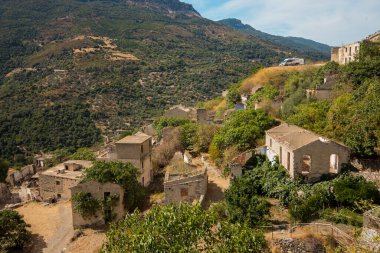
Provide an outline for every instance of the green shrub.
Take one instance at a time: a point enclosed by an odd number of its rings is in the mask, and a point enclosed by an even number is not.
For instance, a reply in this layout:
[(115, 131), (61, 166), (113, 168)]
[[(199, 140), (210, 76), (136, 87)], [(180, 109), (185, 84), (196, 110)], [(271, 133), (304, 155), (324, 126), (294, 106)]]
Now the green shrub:
[(31, 234), (27, 229), (30, 225), (26, 223), (21, 215), (17, 212), (13, 210), (4, 210), (0, 212), (0, 252), (11, 252), (16, 249), (22, 249), (25, 244), (30, 240)]
[(115, 252), (166, 252), (170, 253), (185, 252), (252, 252), (258, 253), (267, 251), (267, 245), (262, 232), (254, 230), (247, 225), (243, 224), (231, 224), (224, 221), (218, 222), (215, 218), (214, 214), (204, 210), (198, 205), (193, 206), (186, 203), (172, 204), (161, 206), (155, 206), (147, 213), (143, 215), (137, 211), (132, 214), (127, 214), (125, 219), (111, 226), (107, 233), (107, 237), (102, 249), (102, 253)]
[(358, 176), (354, 176), (347, 174), (339, 177), (335, 179), (333, 185), (334, 189), (334, 193), (336, 201), (341, 205), (347, 207), (355, 207), (355, 202), (362, 200), (371, 200), (375, 203), (379, 203), (379, 190), (373, 182), (367, 182), (364, 177)]
[(340, 223), (354, 226), (361, 227), (363, 226), (363, 216), (352, 211), (348, 209), (342, 208), (337, 211), (334, 209), (326, 209), (322, 212), (321, 217), (326, 220), (332, 222), (336, 223)]
[(246, 223), (251, 226), (255, 226), (265, 224), (266, 220), (265, 219), (269, 213), (270, 204), (265, 200), (257, 196), (257, 190), (253, 187), (251, 178), (243, 177), (234, 181), (230, 187), (226, 190), (225, 195), (225, 200), (227, 204), (228, 216), (231, 221), (236, 223)]
[(78, 213), (85, 219), (89, 219), (94, 216), (100, 210), (101, 206), (101, 202), (97, 199), (91, 196), (91, 194), (83, 192), (78, 192), (73, 195), (72, 200), (74, 208), (74, 210)]
[(172, 118), (162, 117), (154, 121), (153, 126), (159, 136), (161, 136), (162, 132), (162, 128), (163, 129), (166, 127), (175, 127), (180, 126), (185, 124), (190, 123), (190, 120), (182, 118)]

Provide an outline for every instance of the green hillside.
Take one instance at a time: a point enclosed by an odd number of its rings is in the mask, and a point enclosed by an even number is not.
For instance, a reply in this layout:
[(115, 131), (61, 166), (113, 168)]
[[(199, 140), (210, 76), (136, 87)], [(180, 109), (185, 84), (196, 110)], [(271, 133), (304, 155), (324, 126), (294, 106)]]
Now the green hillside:
[[(99, 132), (94, 131), (95, 126), (105, 134), (112, 134), (117, 129), (134, 129), (172, 105), (180, 103), (191, 104), (214, 97), (231, 84), (239, 81), (253, 69), (257, 63), (264, 65), (275, 64), (294, 52), (286, 47), (273, 44), (256, 37), (246, 35), (201, 17), (190, 5), (174, 0), (128, 1), (110, 0), (96, 1), (62, 0), (3, 0), (0, 7), (0, 155), (12, 160), (13, 154), (66, 147), (74, 149), (80, 146), (89, 146), (99, 140)], [(60, 124), (43, 124), (52, 120), (49, 115), (66, 120)], [(79, 119), (83, 115), (86, 128)], [(323, 55), (318, 55), (315, 59), (320, 59)], [(71, 137), (62, 140), (66, 135)]]

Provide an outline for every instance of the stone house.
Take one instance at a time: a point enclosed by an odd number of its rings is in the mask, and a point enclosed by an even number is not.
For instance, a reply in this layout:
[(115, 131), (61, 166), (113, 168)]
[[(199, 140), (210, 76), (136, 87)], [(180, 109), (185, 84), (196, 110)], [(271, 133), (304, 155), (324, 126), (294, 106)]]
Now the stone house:
[[(332, 47), (331, 52), (331, 61), (334, 61), (340, 64), (346, 64), (355, 60), (355, 57), (359, 54), (360, 50), (360, 46), (362, 42), (363, 41), (361, 41), (353, 43), (344, 45), (340, 47)], [(380, 37), (380, 31), (366, 37), (365, 40), (372, 41), (378, 41)]]
[(92, 166), (92, 161), (70, 160), (71, 161), (64, 162), (46, 170), (39, 175), (39, 179), (40, 195), (43, 200), (56, 199), (60, 199), (69, 200), (71, 197), (70, 188), (77, 185), (80, 181), (82, 177), (84, 169), (88, 168)]
[(165, 175), (164, 184), (165, 203), (181, 202), (183, 201), (191, 203), (195, 201), (203, 202), (207, 189), (208, 177), (206, 168), (198, 169), (194, 166), (191, 166), (182, 162), (183, 161), (179, 161), (174, 164), (168, 167)]
[(336, 174), (340, 173), (342, 165), (349, 162), (350, 156), (350, 149), (343, 145), (324, 138), (316, 134), (302, 128), (293, 125), (281, 124), (281, 125), (266, 131), (265, 146), (266, 144), (266, 155), (272, 161), (278, 158), (280, 164), (286, 168), (292, 178), (302, 175), (311, 182), (318, 181), (322, 175), (331, 174)]
[(79, 184), (70, 188), (71, 195), (74, 196), (77, 192), (82, 192), (86, 193), (95, 198), (103, 202), (110, 196), (113, 195), (118, 197), (117, 201), (113, 207), (106, 210), (99, 209), (95, 215), (95, 216), (85, 219), (78, 213), (74, 210), (74, 206), (72, 203), (72, 215), (74, 229), (75, 228), (91, 226), (104, 225), (106, 221), (105, 222), (104, 216), (104, 212), (111, 212), (110, 214), (115, 216), (115, 221), (119, 220), (123, 218), (125, 214), (123, 201), (124, 197), (124, 189), (120, 185), (112, 183), (108, 183), (102, 184), (93, 180), (88, 182)]
[(324, 83), (321, 85), (320, 85), (313, 89), (307, 89), (306, 92), (307, 98), (315, 97), (317, 100), (326, 100), (332, 98), (333, 92), (333, 88), (336, 83), (338, 79), (338, 75), (334, 74), (336, 75), (330, 75), (325, 77), (324, 79)]
[(144, 186), (148, 186), (152, 179), (152, 150), (153, 146), (152, 141), (152, 137), (143, 133), (139, 132), (134, 135), (128, 136), (116, 142), (114, 147), (99, 155), (96, 159), (100, 161), (111, 161), (128, 162), (132, 164), (140, 170), (141, 175), (138, 181)]
[(355, 57), (359, 54), (360, 46), (360, 42), (357, 42), (353, 43), (344, 45), (341, 47), (333, 47), (331, 50), (331, 61), (334, 61), (340, 64), (346, 64), (355, 60)]

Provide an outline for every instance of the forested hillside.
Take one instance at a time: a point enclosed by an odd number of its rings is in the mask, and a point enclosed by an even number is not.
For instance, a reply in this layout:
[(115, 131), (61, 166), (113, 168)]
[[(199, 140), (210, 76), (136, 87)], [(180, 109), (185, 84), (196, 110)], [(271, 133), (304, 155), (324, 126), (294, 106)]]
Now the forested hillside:
[[(118, 129), (132, 129), (138, 127), (170, 106), (179, 103), (192, 104), (215, 96), (231, 84), (239, 81), (258, 64), (268, 65), (275, 64), (293, 52), (289, 48), (270, 43), (254, 36), (244, 34), (203, 18), (189, 5), (176, 0), (158, 1), (125, 1), (119, 0), (91, 1), (69, 0), (3, 0), (0, 8), (0, 155), (12, 160), (14, 154), (43, 150), (47, 151), (63, 147), (76, 148), (83, 145), (89, 146), (99, 140), (99, 132), (95, 126), (106, 134)], [(48, 123), (55, 119), (56, 123)], [(321, 59), (319, 54), (315, 59)]]

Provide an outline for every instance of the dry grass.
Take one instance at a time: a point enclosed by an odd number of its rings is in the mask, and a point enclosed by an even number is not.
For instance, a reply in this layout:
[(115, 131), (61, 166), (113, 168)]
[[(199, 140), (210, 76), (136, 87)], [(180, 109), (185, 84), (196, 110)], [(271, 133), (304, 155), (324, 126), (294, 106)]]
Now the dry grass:
[(208, 101), (204, 103), (204, 108), (208, 110), (215, 110), (219, 107), (220, 107), (222, 103), (226, 104), (226, 102), (224, 98), (220, 97), (218, 98), (216, 98)]
[(114, 61), (122, 60), (126, 60), (135, 61), (140, 60), (137, 57), (131, 54), (123, 53), (118, 51), (114, 51), (113, 53), (112, 51), (112, 57), (110, 59)]
[(240, 88), (240, 93), (245, 93), (250, 92), (253, 87), (262, 85), (269, 84), (279, 87), (283, 83), (285, 82), (290, 73), (301, 71), (305, 71), (313, 69), (322, 65), (317, 64), (315, 65), (289, 66), (285, 67), (273, 67), (265, 68), (260, 70), (256, 73), (244, 80), (243, 81)]

